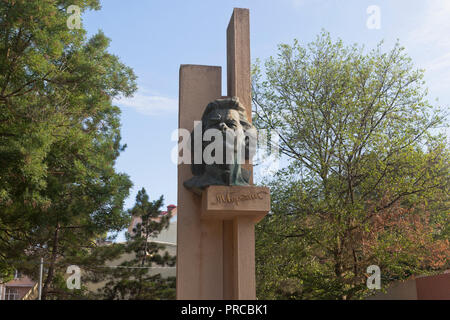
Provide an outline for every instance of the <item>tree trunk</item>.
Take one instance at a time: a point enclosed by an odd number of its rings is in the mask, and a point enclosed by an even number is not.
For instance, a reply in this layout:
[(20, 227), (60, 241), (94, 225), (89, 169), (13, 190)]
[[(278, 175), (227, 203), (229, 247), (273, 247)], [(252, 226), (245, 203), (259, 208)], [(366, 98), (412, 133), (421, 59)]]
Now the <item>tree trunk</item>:
[(47, 277), (45, 281), (43, 286), (41, 299), (46, 300), (48, 293), (50, 284), (51, 284), (53, 280), (54, 274), (55, 265), (57, 257), (57, 253), (59, 237), (59, 230), (60, 228), (59, 223), (56, 227), (54, 234), (53, 241), (52, 250), (52, 254), (47, 274)]

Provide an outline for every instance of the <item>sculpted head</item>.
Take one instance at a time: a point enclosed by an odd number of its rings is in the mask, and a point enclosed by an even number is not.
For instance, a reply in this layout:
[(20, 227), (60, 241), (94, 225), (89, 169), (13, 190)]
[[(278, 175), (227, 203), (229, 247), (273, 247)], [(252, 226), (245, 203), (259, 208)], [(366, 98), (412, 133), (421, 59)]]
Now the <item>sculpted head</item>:
[(202, 116), (203, 130), (214, 128), (223, 131), (229, 130), (240, 131), (255, 129), (248, 120), (246, 110), (237, 97), (218, 99), (208, 104)]
[[(192, 167), (193, 178), (185, 182), (185, 187), (196, 190), (202, 189), (209, 185), (248, 185), (249, 177), (249, 173), (240, 166), (253, 155), (253, 151), (252, 142), (256, 143), (256, 128), (248, 121), (246, 110), (237, 97), (218, 99), (208, 104), (202, 116), (202, 154), (207, 156), (211, 153), (215, 161), (203, 160), (201, 164), (193, 164)], [(212, 153), (205, 152), (212, 150), (211, 145), (215, 144)], [(217, 148), (217, 141), (220, 141), (221, 145)], [(216, 155), (220, 150), (221, 156)]]

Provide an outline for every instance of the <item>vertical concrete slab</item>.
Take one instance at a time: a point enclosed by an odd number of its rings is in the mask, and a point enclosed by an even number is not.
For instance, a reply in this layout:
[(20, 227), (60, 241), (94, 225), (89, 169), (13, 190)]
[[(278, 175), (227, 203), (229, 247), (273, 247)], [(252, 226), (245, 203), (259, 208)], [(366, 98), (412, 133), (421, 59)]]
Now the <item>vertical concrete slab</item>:
[[(177, 299), (223, 299), (223, 221), (200, 221), (201, 198), (188, 190), (183, 186), (183, 182), (192, 177), (191, 169), (189, 164), (179, 164), (178, 169), (178, 206), (179, 210), (177, 221)], [(221, 67), (213, 66), (187, 65), (181, 65), (179, 79), (179, 126), (192, 132), (194, 121), (199, 121), (207, 104), (221, 96)]]
[[(255, 268), (254, 261), (255, 254), (254, 241), (254, 222), (242, 220), (236, 221), (223, 221), (224, 251), (224, 299), (255, 299), (255, 276), (254, 272)], [(250, 30), (249, 10), (241, 8), (234, 8), (227, 30), (227, 96), (237, 96), (246, 108), (250, 123), (252, 121), (251, 90)], [(250, 161), (243, 166), (252, 172), (253, 167)], [(251, 172), (250, 183), (253, 184), (253, 175)], [(245, 237), (252, 237), (252, 239), (241, 240)], [(246, 244), (241, 241), (251, 241)]]
[(238, 96), (240, 100), (247, 109), (247, 113), (251, 120), (251, 72), (250, 49), (250, 32), (249, 9), (238, 8), (234, 8), (227, 30), (227, 92), (228, 96)]
[(234, 251), (235, 249), (233, 244), (234, 242), (234, 236), (233, 232), (234, 224), (233, 220), (223, 220), (223, 263), (224, 261), (223, 270), (223, 296), (225, 300), (231, 300), (235, 299), (234, 284), (235, 280), (234, 273), (234, 260), (235, 262)]
[[(227, 96), (237, 96), (245, 107), (250, 123), (252, 122), (252, 103), (251, 80), (251, 67), (250, 44), (250, 24), (249, 9), (241, 8), (234, 8), (227, 30)], [(250, 171), (250, 183), (253, 184), (253, 170), (252, 161), (250, 160), (243, 167)]]
[(234, 279), (234, 291), (233, 298), (237, 300), (256, 300), (255, 262), (255, 240), (254, 221), (248, 217), (241, 217), (233, 219), (233, 228), (234, 262), (234, 269), (233, 273)]

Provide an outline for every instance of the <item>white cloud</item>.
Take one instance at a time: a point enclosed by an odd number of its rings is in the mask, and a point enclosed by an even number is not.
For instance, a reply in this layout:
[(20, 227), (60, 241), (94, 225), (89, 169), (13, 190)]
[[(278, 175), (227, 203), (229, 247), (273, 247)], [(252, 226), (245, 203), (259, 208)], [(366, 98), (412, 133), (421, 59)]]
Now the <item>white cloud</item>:
[(446, 68), (450, 68), (450, 52), (447, 53), (442, 55), (432, 60), (425, 65), (426, 70), (430, 72), (439, 71)]
[(423, 19), (419, 21), (417, 27), (410, 32), (410, 41), (420, 45), (430, 44), (445, 48), (450, 48), (450, 39), (449, 35), (450, 29), (450, 1), (446, 0), (427, 0), (427, 7), (423, 15)]
[(126, 98), (122, 97), (113, 101), (120, 106), (125, 107), (130, 107), (134, 109), (138, 112), (145, 115), (149, 115), (153, 116), (176, 111), (178, 106), (178, 102), (177, 99), (156, 95), (148, 94), (146, 90), (139, 90), (134, 96), (130, 98)]
[(407, 47), (421, 52), (426, 60), (422, 62), (422, 67), (426, 70), (427, 82), (432, 85), (433, 91), (440, 92), (447, 90), (450, 85), (450, 0), (427, 0), (426, 7), (423, 13), (418, 15), (416, 27), (410, 31), (407, 40)]

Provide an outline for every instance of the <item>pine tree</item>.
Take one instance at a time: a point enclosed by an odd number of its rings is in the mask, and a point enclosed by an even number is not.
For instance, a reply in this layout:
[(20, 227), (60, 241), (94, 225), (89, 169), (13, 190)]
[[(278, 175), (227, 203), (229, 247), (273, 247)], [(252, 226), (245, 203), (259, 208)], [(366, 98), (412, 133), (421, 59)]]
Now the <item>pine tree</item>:
[[(173, 267), (176, 261), (176, 257), (169, 254), (165, 249), (165, 245), (150, 240), (157, 237), (163, 230), (168, 228), (170, 223), (171, 214), (170, 212), (165, 215), (161, 215), (161, 208), (163, 204), (163, 199), (162, 195), (158, 200), (153, 201), (149, 201), (149, 197), (144, 188), (137, 193), (136, 202), (133, 208), (129, 210), (131, 216), (140, 218), (141, 222), (137, 223), (132, 233), (127, 234), (127, 243), (122, 246), (122, 254), (130, 258), (111, 271), (107, 277), (109, 279), (102, 291), (102, 297), (108, 299), (164, 300), (175, 298), (175, 277), (164, 277), (160, 274), (155, 274), (151, 272), (152, 268), (156, 266), (163, 267)], [(118, 245), (114, 245), (112, 250), (117, 250)]]
[(109, 39), (101, 32), (88, 39), (82, 25), (80, 29), (70, 29), (67, 24), (70, 14), (66, 9), (72, 5), (78, 6), (82, 12), (89, 9), (99, 9), (99, 0), (6, 0), (0, 2), (0, 276), (6, 276), (17, 268), (36, 279), (40, 257), (45, 258), (45, 267), (43, 298), (56, 298), (62, 289), (59, 283), (69, 264), (82, 264), (96, 246), (95, 240), (106, 236), (108, 232), (122, 230), (128, 223), (129, 217), (123, 210), (123, 203), (128, 194), (131, 184), (129, 176), (115, 171), (115, 161), (124, 147), (120, 142), (120, 109), (111, 103), (118, 95), (129, 96), (136, 90), (136, 77), (131, 69), (120, 62), (117, 57), (108, 52)]

